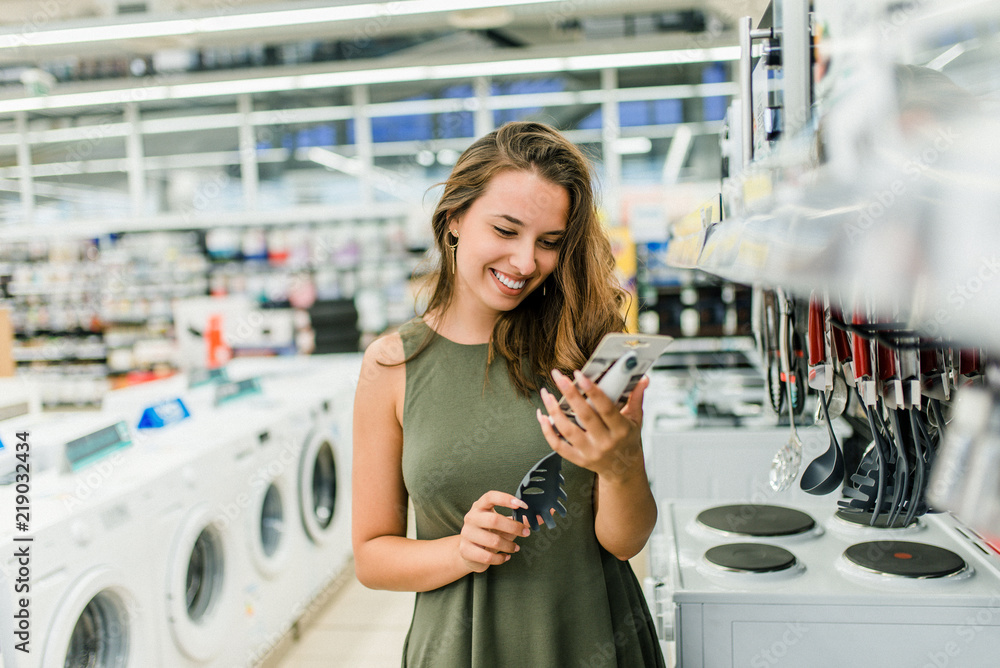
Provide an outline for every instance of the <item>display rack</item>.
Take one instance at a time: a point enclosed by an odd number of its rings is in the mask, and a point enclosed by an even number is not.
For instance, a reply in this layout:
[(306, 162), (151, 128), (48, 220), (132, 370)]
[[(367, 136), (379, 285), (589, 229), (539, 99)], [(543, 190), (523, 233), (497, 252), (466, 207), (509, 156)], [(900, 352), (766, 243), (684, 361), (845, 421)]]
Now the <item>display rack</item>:
[[(995, 158), (1000, 142), (1000, 126), (985, 107), (978, 113), (956, 113), (928, 121), (914, 130), (914, 115), (893, 77), (904, 60), (931, 62), (950, 50), (967, 54), (946, 72), (965, 85), (970, 61), (989, 58), (997, 49), (978, 34), (947, 42), (948, 30), (961, 31), (973, 17), (985, 21), (996, 11), (986, 3), (966, 3), (966, 7), (952, 11), (933, 6), (921, 15), (910, 15), (886, 40), (864, 31), (847, 46), (817, 45), (817, 52), (833, 59), (825, 80), (815, 87), (827, 97), (815, 100), (800, 128), (783, 128), (780, 140), (764, 141), (762, 120), (754, 114), (748, 130), (745, 115), (759, 100), (734, 105), (725, 130), (740, 141), (727, 155), (733, 172), (726, 180), (720, 196), (673, 226), (668, 261), (676, 267), (696, 268), (732, 281), (781, 287), (804, 298), (818, 290), (836, 295), (847, 309), (861, 309), (963, 345), (998, 349), (1000, 340), (995, 313), (1000, 300), (1000, 266), (992, 249), (1000, 247), (1000, 222), (997, 218), (1000, 174)], [(779, 106), (778, 119), (795, 115)], [(749, 149), (752, 158), (740, 165)], [(786, 9), (798, 2), (779, 3)], [(790, 67), (781, 68), (787, 80)], [(794, 33), (789, 24), (783, 34)]]
[[(948, 510), (988, 538), (1000, 534), (1000, 486), (994, 481), (1000, 446), (997, 436), (1000, 395), (998, 308), (1000, 304), (1000, 189), (997, 56), (1000, 52), (1000, 7), (990, 2), (930, 3), (904, 9), (892, 3), (814, 2), (776, 0), (759, 27), (741, 21), (740, 99), (731, 104), (721, 138), (725, 169), (720, 195), (672, 225), (668, 254), (669, 263), (755, 286), (754, 334), (764, 365), (773, 408), (779, 413), (794, 383), (848, 402), (845, 414), (870, 443), (856, 472), (847, 470), (838, 506), (904, 525), (929, 509)], [(772, 466), (772, 484), (781, 490), (793, 480), (799, 465), (779, 451)], [(803, 62), (800, 44), (814, 45)]]
[(38, 379), (46, 409), (96, 406), (110, 387), (175, 372), (178, 362), (173, 316), (176, 301), (193, 297), (241, 295), (263, 308), (308, 309), (312, 304), (340, 300), (358, 304), (353, 346), (346, 339), (340, 347), (358, 350), (360, 336), (372, 336), (413, 316), (413, 304), (408, 282), (421, 257), (406, 249), (403, 218), (378, 219), (295, 226), (223, 227), (225, 238), (211, 241), (202, 230), (117, 233), (96, 238), (38, 236), (30, 240), (6, 241), (0, 250), (1, 304), (10, 307), (15, 338), (14, 357), (20, 372)]

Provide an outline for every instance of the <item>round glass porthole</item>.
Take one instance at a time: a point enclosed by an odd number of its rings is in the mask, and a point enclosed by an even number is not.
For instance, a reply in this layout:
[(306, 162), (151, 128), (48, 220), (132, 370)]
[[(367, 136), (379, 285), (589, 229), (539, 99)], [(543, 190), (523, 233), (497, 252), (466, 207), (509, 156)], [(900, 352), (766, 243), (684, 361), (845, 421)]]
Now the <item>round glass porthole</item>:
[(79, 616), (71, 634), (63, 668), (120, 668), (127, 665), (129, 632), (125, 607), (116, 595), (108, 591), (102, 591), (90, 600)]
[(185, 600), (188, 617), (194, 622), (200, 622), (205, 619), (218, 598), (222, 583), (223, 571), (222, 547), (218, 536), (210, 528), (204, 528), (196, 540), (189, 557), (185, 581)]
[(261, 547), (265, 556), (270, 557), (274, 556), (281, 544), (284, 533), (285, 521), (281, 492), (275, 484), (271, 482), (263, 498), (260, 520), (260, 537)]
[(328, 441), (323, 441), (316, 453), (312, 470), (312, 512), (320, 528), (325, 530), (332, 522), (335, 510), (337, 489), (336, 470), (332, 447)]

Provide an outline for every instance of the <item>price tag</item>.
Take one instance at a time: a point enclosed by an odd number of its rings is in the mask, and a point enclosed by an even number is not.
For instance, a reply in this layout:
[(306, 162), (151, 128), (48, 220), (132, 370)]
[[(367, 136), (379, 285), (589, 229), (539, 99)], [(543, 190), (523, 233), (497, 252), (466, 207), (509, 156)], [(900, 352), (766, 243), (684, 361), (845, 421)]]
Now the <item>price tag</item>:
[(65, 448), (65, 457), (70, 471), (76, 471), (92, 463), (113, 452), (131, 445), (132, 441), (127, 424), (122, 421), (66, 443)]
[(228, 373), (224, 367), (219, 367), (210, 369), (206, 368), (193, 369), (190, 373), (188, 387), (192, 388), (211, 383), (220, 383), (229, 382)]
[(255, 377), (239, 381), (224, 383), (217, 386), (215, 396), (215, 406), (231, 401), (244, 396), (261, 393), (262, 389), (258, 378)]
[(180, 398), (167, 400), (146, 408), (143, 412), (138, 425), (138, 429), (151, 429), (160, 428), (174, 424), (190, 417), (190, 413)]

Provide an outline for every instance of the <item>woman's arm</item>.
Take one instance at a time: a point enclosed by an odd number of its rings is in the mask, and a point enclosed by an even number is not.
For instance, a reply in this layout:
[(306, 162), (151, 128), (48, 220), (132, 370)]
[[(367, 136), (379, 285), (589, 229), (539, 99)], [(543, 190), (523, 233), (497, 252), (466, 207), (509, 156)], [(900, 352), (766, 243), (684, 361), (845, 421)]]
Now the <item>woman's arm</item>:
[(377, 362), (403, 360), (402, 343), (397, 334), (375, 341), (365, 353), (355, 398), (353, 428), (352, 496), (352, 537), (356, 574), (360, 582), (369, 588), (405, 591), (427, 591), (446, 585), (472, 572), (505, 562), (516, 549), (508, 522), (521, 536), (521, 525), (493, 511), (493, 505), (520, 503), (509, 494), (489, 492), (474, 505), (460, 534), (436, 540), (415, 540), (406, 538), (408, 498), (402, 476), (402, 408), (405, 391), (405, 365), (383, 366)]
[(641, 440), (642, 398), (649, 381), (644, 377), (632, 392), (626, 405), (621, 411), (595, 384), (578, 372), (576, 376), (580, 388), (588, 397), (583, 397), (570, 380), (557, 371), (552, 374), (557, 386), (569, 402), (581, 426), (574, 424), (558, 408), (558, 401), (543, 388), (542, 397), (549, 414), (555, 420), (555, 430), (547, 417), (538, 414), (539, 422), (550, 446), (564, 458), (598, 474), (594, 495), (595, 533), (601, 545), (620, 560), (630, 559), (643, 548), (655, 525), (657, 511), (646, 473)]

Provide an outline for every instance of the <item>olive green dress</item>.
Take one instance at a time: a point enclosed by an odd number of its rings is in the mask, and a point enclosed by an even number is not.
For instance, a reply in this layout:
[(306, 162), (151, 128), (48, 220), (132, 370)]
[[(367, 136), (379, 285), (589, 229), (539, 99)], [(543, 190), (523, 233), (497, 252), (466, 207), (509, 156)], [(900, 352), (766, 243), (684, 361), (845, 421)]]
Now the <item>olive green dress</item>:
[[(544, 527), (517, 541), (521, 548), (508, 562), (462, 578), (436, 590), (418, 593), (403, 656), (404, 668), (608, 667), (629, 668), (665, 665), (640, 585), (627, 562), (620, 561), (601, 547), (595, 537), (592, 497), (595, 474), (563, 461), (567, 513), (552, 530)], [(491, 364), (488, 383), (484, 383), (488, 345), (461, 345), (435, 334), (429, 348), (407, 364), (403, 421), (403, 477), (415, 509), (417, 538), (435, 539), (460, 533), (464, 516), (478, 498), (488, 490), (515, 492), (524, 474), (550, 450), (535, 417), (535, 407), (543, 407), (537, 393), (530, 400), (515, 393), (502, 359)], [(419, 318), (400, 329), (407, 357), (417, 349), (429, 329)]]

